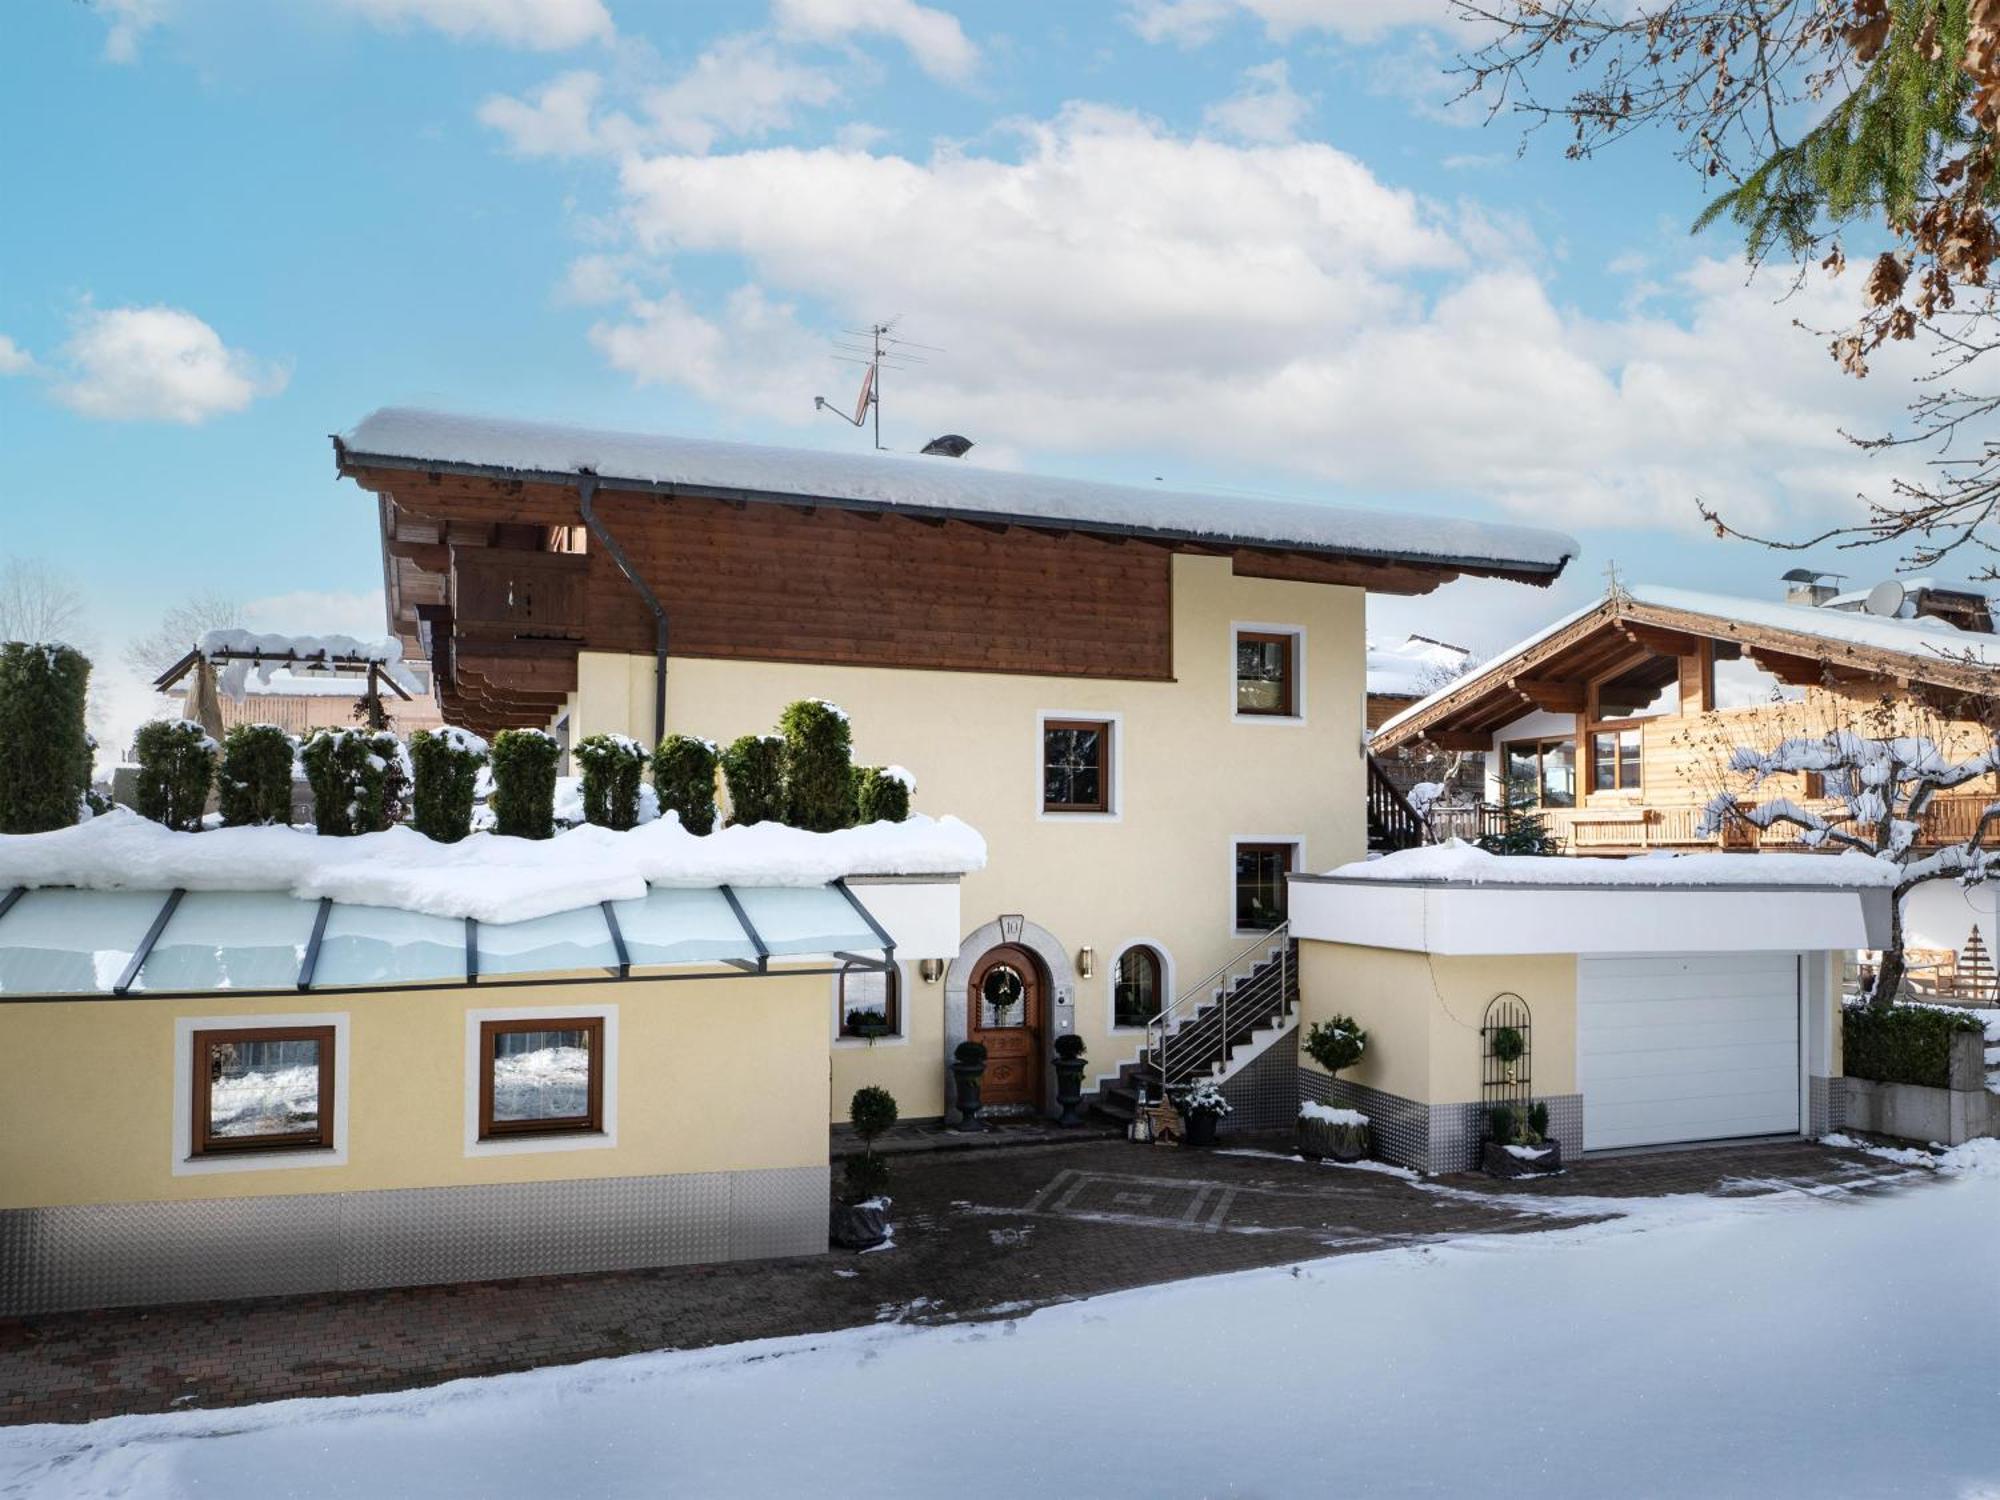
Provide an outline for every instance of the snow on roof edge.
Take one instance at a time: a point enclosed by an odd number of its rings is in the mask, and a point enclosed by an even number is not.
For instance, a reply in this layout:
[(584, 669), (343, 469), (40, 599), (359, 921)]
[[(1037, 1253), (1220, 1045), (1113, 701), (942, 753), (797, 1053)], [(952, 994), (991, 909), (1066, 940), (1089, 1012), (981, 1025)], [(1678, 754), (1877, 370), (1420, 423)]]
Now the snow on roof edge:
[(1758, 887), (1845, 890), (1887, 889), (1899, 884), (1905, 872), (1896, 863), (1850, 850), (1836, 855), (1780, 852), (1738, 853), (1650, 854), (1620, 858), (1577, 859), (1571, 856), (1495, 855), (1457, 838), (1342, 865), (1322, 877), (1331, 880), (1396, 884), (1633, 889), (1716, 889)]
[[(630, 484), (707, 488), (917, 510), (967, 513), (1025, 524), (1060, 523), (1243, 545), (1279, 545), (1447, 566), (1558, 574), (1582, 550), (1573, 537), (1541, 528), (1279, 500), (1253, 499), (1025, 474), (940, 459), (891, 454), (858, 454), (618, 432), (391, 407), (375, 410), (335, 440), (349, 464), (404, 463), (459, 466), (565, 479), (586, 472)], [(1231, 519), (1226, 530), (1214, 521), (1219, 513)]]

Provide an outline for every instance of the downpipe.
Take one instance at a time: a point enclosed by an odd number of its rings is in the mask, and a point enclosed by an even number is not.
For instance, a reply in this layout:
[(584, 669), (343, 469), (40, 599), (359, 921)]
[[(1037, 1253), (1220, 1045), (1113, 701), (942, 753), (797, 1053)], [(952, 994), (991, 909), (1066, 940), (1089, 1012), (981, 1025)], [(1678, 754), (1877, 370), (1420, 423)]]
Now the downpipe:
[(580, 514), (588, 531), (602, 545), (653, 615), (656, 627), (654, 741), (655, 748), (665, 738), (667, 669), (669, 638), (668, 616), (661, 602), (636, 569), (619, 543), (597, 515), (594, 502), (599, 480), (595, 474), (586, 472), (579, 475), (578, 486)]

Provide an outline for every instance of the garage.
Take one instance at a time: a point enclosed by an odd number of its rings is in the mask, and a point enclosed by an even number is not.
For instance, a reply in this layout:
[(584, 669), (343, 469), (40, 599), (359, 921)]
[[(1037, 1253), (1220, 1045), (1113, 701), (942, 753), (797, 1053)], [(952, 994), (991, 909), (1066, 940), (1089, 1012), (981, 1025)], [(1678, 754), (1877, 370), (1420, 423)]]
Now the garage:
[(1800, 954), (1748, 952), (1580, 958), (1578, 970), (1577, 1079), (1584, 1100), (1584, 1146), (1588, 1150), (1795, 1133), (1801, 1130)]

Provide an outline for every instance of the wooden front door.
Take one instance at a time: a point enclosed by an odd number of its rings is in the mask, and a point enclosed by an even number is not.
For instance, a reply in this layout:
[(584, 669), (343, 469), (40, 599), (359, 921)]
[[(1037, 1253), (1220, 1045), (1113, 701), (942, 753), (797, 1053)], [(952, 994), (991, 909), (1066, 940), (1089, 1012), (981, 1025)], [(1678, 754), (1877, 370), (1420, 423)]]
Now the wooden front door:
[(1009, 945), (990, 950), (973, 969), (968, 995), (968, 1037), (988, 1048), (982, 1091), (984, 1107), (1041, 1106), (1043, 1078), (1042, 1038), (1046, 997), (1035, 959), (1024, 949)]

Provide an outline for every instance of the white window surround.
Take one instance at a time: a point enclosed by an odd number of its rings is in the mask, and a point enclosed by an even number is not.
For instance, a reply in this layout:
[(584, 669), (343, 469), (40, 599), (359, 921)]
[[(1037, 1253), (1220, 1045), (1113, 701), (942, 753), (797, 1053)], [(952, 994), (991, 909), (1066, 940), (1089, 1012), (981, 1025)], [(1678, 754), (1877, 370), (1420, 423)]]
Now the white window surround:
[[(1227, 685), (1229, 715), (1235, 723), (1285, 726), (1303, 726), (1307, 721), (1307, 634), (1305, 628), (1297, 624), (1235, 620), (1230, 622), (1229, 633)], [(1295, 711), (1291, 715), (1245, 714), (1238, 711), (1236, 651), (1238, 635), (1245, 632), (1291, 636), (1293, 643), (1292, 678)]]
[(1106, 965), (1105, 996), (1107, 1033), (1113, 1035), (1138, 1035), (1146, 1031), (1144, 1026), (1119, 1025), (1116, 1020), (1116, 991), (1118, 962), (1126, 952), (1135, 947), (1144, 947), (1153, 951), (1160, 960), (1161, 1009), (1163, 1013), (1174, 1002), (1174, 957), (1166, 944), (1153, 938), (1140, 936), (1123, 940), (1111, 950), (1111, 961)]
[[(1033, 795), (1036, 820), (1047, 822), (1114, 823), (1122, 821), (1123, 811), (1125, 730), (1121, 713), (1095, 709), (1063, 710), (1048, 709), (1038, 713), (1034, 743)], [(1067, 812), (1046, 810), (1044, 803), (1045, 777), (1045, 729), (1050, 721), (1102, 722), (1110, 726), (1111, 738), (1107, 812)]]
[[(348, 1164), (348, 1112), (350, 1067), (349, 1016), (345, 1013), (176, 1017), (175, 1030), (171, 1173), (178, 1177), (238, 1172), (336, 1167)], [(333, 1083), (333, 1145), (329, 1148), (288, 1148), (199, 1156), (193, 1154), (193, 1096), (194, 1036), (196, 1032), (331, 1026), (334, 1032)]]
[(898, 962), (896, 966), (897, 997), (895, 1030), (887, 1035), (873, 1039), (843, 1035), (841, 1031), (841, 976), (837, 973), (830, 977), (830, 1001), (831, 1009), (830, 1028), (831, 1044), (838, 1049), (864, 1049), (870, 1046), (881, 1047), (903, 1046), (909, 1043), (908, 1007), (911, 990), (911, 971), (908, 965)]
[(1231, 935), (1238, 938), (1259, 936), (1261, 929), (1245, 929), (1236, 926), (1236, 859), (1239, 846), (1246, 844), (1290, 845), (1293, 850), (1289, 873), (1299, 873), (1305, 870), (1305, 835), (1298, 833), (1239, 833), (1231, 836), (1228, 851), (1227, 879), (1228, 921)]
[[(469, 1157), (500, 1156), (611, 1148), (617, 1146), (617, 1118), (619, 1043), (618, 1006), (613, 1004), (569, 1006), (523, 1006), (468, 1010), (465, 1014), (464, 1129), (465, 1155)], [(492, 1140), (480, 1140), (480, 1094), (482, 1070), (481, 1025), (489, 1021), (526, 1022), (544, 1020), (556, 1023), (581, 1020), (601, 1020), (603, 1041), (602, 1131), (518, 1136)]]

